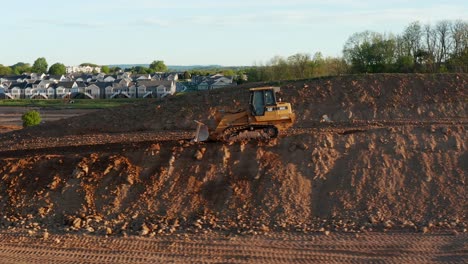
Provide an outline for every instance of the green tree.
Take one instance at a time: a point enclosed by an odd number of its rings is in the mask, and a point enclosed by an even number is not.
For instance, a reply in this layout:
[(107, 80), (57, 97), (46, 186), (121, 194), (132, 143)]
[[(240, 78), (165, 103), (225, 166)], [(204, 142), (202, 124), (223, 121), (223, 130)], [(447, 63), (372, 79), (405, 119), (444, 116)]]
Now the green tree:
[(41, 58), (36, 59), (32, 67), (32, 71), (36, 73), (47, 73), (48, 65), (46, 59), (43, 57), (39, 57)]
[(158, 60), (157, 61), (155, 60), (150, 64), (149, 69), (150, 69), (155, 72), (167, 72), (168, 68), (167, 67), (164, 63), (164, 61)]
[(110, 73), (110, 69), (109, 66), (104, 65), (104, 66), (101, 67), (101, 71), (102, 73), (109, 74)]
[(25, 63), (21, 62), (19, 62), (11, 66), (11, 68), (13, 72), (13, 74), (17, 75), (22, 74), (26, 72), (31, 72), (32, 69), (31, 68), (30, 64)]
[(413, 56), (399, 56), (396, 61), (395, 66), (395, 71), (399, 72), (408, 73), (412, 72), (414, 68), (414, 65)]
[(66, 68), (64, 64), (60, 63), (56, 63), (50, 66), (48, 73), (51, 75), (62, 75), (66, 74)]
[(183, 78), (186, 80), (190, 79), (191, 77), (190, 73), (187, 71), (185, 71), (183, 75)]
[(267, 67), (263, 68), (263, 78), (267, 78), (265, 79), (269, 81), (276, 80), (284, 80), (291, 79), (291, 68), (286, 59), (281, 56), (274, 56), (270, 61)]
[(343, 58), (335, 57), (326, 57), (324, 61), (324, 66), (323, 64), (324, 69), (321, 73), (321, 75), (334, 76), (347, 73), (349, 72), (349, 66)]
[(13, 73), (13, 69), (12, 71), (11, 67), (5, 66), (1, 64), (0, 65), (0, 75), (10, 75)]
[(40, 124), (41, 120), (40, 113), (34, 110), (32, 110), (27, 112), (22, 115), (23, 127), (35, 126), (36, 125)]
[(366, 32), (356, 33), (351, 36), (346, 43), (343, 52), (346, 61), (351, 64), (353, 72), (360, 73), (375, 73), (388, 71), (393, 66), (395, 59), (394, 55), (396, 48), (396, 40), (392, 37), (386, 37), (383, 35), (375, 32), (365, 31)]
[(149, 68), (142, 66), (137, 66), (133, 67), (127, 70), (133, 73), (140, 74), (146, 74), (151, 73), (151, 70)]
[(122, 68), (118, 67), (113, 67), (109, 70), (111, 70), (111, 72), (116, 73), (122, 72)]
[(84, 66), (95, 67), (100, 67), (96, 64), (92, 63), (83, 63), (78, 66), (86, 67)]
[(295, 77), (295, 78), (302, 79), (308, 76), (309, 75), (307, 71), (311, 61), (311, 57), (310, 54), (302, 53), (298, 53), (288, 57), (288, 61), (290, 66), (293, 70)]
[(231, 69), (224, 69), (226, 70), (221, 70), (223, 71), (219, 72), (225, 76), (234, 76), (235, 74), (235, 72)]
[(417, 62), (416, 54), (421, 50), (422, 43), (422, 33), (423, 35), (422, 27), (418, 21), (410, 23), (411, 24), (406, 27), (402, 36), (404, 52), (403, 56), (412, 56), (413, 58), (413, 64), (416, 64)]

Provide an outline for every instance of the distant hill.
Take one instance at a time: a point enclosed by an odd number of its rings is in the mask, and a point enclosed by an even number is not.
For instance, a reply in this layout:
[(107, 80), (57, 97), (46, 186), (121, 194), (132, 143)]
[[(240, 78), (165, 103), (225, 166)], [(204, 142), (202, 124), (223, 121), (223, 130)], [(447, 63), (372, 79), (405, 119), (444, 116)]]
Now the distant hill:
[[(176, 65), (169, 65), (167, 66), (170, 72), (171, 71), (178, 71), (178, 72), (194, 70), (200, 70), (217, 69), (230, 68), (228, 69), (237, 68), (241, 68), (243, 67), (231, 66), (211, 65), (190, 65), (186, 66)], [(112, 65), (107, 65), (110, 67), (119, 67), (122, 69), (126, 69), (138, 66), (149, 67), (149, 64), (114, 64)]]
[(113, 64), (111, 65), (107, 65), (110, 67), (118, 67), (122, 69), (126, 69), (138, 66), (149, 67), (149, 64)]
[(211, 69), (215, 68), (217, 69), (220, 68), (225, 68), (224, 66), (218, 65), (198, 65), (180, 66), (176, 65), (170, 66), (169, 64), (168, 68), (169, 70), (174, 71), (180, 71), (199, 70)]

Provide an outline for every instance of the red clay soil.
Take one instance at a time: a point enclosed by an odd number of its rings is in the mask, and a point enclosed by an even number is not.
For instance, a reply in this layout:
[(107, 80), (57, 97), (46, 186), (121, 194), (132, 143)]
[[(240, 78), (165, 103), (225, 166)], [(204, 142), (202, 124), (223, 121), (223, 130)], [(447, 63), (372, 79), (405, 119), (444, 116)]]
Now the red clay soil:
[[(104, 110), (19, 131), (0, 135), (0, 228), (25, 227), (35, 231), (46, 227), (50, 231), (76, 231), (103, 234), (130, 234), (151, 235), (184, 231), (202, 232), (216, 230), (245, 233), (262, 233), (274, 230), (360, 232), (364, 230), (389, 230), (402, 229), (426, 232), (448, 229), (466, 233), (467, 225), (466, 181), (468, 167), (467, 142), (467, 74), (415, 75), (382, 74), (374, 75), (345, 76), (287, 83), (282, 86), (282, 99), (292, 103), (298, 119), (292, 129), (277, 139), (267, 142), (256, 141), (227, 144), (220, 142), (190, 144), (188, 131), (196, 128), (192, 120), (197, 119), (213, 125), (218, 110), (224, 107), (237, 108), (247, 104), (249, 86), (175, 96), (162, 101), (146, 101), (136, 105)], [(332, 122), (320, 122), (326, 114)]]

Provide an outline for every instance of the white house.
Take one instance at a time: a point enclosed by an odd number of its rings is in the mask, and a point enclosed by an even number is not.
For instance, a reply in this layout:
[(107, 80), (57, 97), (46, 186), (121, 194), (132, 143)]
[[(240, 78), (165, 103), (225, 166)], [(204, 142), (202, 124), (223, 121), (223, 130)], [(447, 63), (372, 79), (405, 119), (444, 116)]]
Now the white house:
[(12, 85), (9, 89), (11, 94), (14, 100), (15, 99), (20, 99), (24, 98), (24, 89), (18, 85)]
[(0, 98), (5, 99), (13, 99), (13, 97), (7, 88), (4, 87), (0, 85)]
[(138, 98), (156, 97), (160, 98), (164, 97), (168, 95), (173, 95), (176, 91), (176, 85), (175, 81), (168, 81), (153, 80), (149, 81), (140, 81), (137, 83), (138, 91)]
[(101, 71), (101, 67), (81, 66), (67, 66), (66, 68), (66, 72), (69, 73), (83, 72), (84, 73), (91, 73), (95, 72), (100, 73)]
[(78, 83), (74, 81), (72, 82), (60, 82), (55, 85), (55, 97), (58, 99), (67, 98), (65, 97), (70, 97), (73, 88), (77, 88), (78, 87)]

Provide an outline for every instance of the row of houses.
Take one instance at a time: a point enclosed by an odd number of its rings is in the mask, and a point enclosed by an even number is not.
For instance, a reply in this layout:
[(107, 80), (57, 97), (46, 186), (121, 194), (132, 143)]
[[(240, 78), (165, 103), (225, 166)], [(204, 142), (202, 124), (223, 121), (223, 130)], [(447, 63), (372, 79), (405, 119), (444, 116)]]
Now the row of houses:
[(221, 74), (214, 74), (216, 75), (200, 76), (192, 76), (191, 81), (191, 85), (197, 89), (195, 90), (208, 90), (217, 89), (229, 86), (234, 86), (237, 84), (234, 80), (234, 76), (225, 76)]
[(132, 82), (123, 79), (116, 82), (95, 82), (91, 83), (80, 81), (50, 82), (46, 81), (39, 81), (32, 83), (25, 82), (12, 84), (8, 87), (0, 86), (0, 99), (76, 99), (80, 98), (85, 99), (102, 99), (125, 98), (160, 98), (176, 93), (177, 86), (174, 81), (165, 81), (151, 80)]
[(134, 75), (128, 72), (111, 75), (102, 73), (94, 74), (72, 73), (64, 75), (50, 75), (34, 73), (18, 75), (10, 76), (0, 76), (0, 83), (10, 82), (34, 82), (38, 80), (57, 81), (73, 81), (96, 82), (113, 82), (122, 79), (126, 79), (134, 81), (141, 80), (160, 80), (177, 81), (180, 73), (156, 73), (152, 75), (150, 74), (136, 74)]
[(54, 99), (71, 98), (107, 99), (120, 97), (133, 98), (163, 97), (188, 90), (188, 86), (193, 90), (209, 90), (236, 85), (232, 77), (224, 76), (220, 74), (205, 76), (192, 76), (192, 79), (187, 82), (178, 82), (180, 73), (175, 72), (171, 73), (139, 74), (133, 75), (129, 72), (125, 72), (114, 75), (108, 75), (103, 73), (95, 74), (70, 74), (57, 76), (33, 73), (14, 76), (0, 76), (0, 99)]

